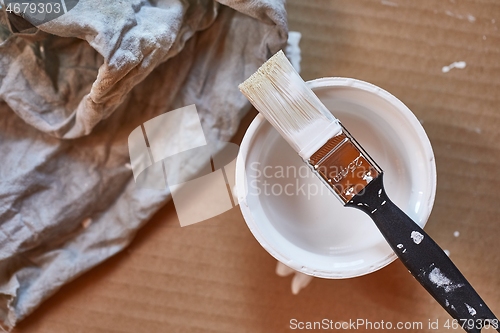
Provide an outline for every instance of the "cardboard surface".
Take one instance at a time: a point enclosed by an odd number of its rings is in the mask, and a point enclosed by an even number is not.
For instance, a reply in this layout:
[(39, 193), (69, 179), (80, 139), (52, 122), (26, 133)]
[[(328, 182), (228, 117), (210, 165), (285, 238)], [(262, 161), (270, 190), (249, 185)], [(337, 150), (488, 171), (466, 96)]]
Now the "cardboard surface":
[[(403, 0), (361, 1), (310, 1), (290, 0), (288, 4), (290, 30), (302, 32), (302, 73), (305, 79), (329, 76), (347, 76), (371, 82), (389, 91), (403, 101), (421, 120), (430, 138), (436, 156), (438, 183), (436, 202), (426, 230), (443, 248), (449, 250), (454, 261), (494, 312), (500, 316), (500, 207), (498, 203), (500, 183), (500, 68), (500, 2), (493, 0), (466, 1), (462, 0), (418, 1)], [(237, 207), (204, 223), (181, 228), (171, 202), (141, 231), (129, 249), (64, 287), (16, 328), (14, 332), (282, 332), (291, 331), (290, 320), (307, 321), (345, 321), (363, 319), (375, 322), (423, 322), (423, 329), (401, 329), (407, 332), (451, 332), (443, 326), (450, 317), (419, 285), (398, 261), (373, 274), (349, 280), (315, 280), (295, 297), (290, 292), (291, 277), (277, 277), (274, 272), (276, 261), (253, 239)], [(466, 67), (443, 73), (442, 67), (458, 61), (466, 61)], [(247, 118), (235, 142), (239, 142), (246, 126), (255, 114), (254, 110)], [(428, 322), (439, 322), (439, 330), (428, 329)]]

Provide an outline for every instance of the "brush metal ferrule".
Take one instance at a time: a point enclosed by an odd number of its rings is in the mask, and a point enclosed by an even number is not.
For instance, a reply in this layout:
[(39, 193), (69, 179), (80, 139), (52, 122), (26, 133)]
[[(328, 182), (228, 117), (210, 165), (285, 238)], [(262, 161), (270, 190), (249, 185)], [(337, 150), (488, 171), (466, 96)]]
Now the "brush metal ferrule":
[(344, 205), (350, 201), (356, 194), (360, 194), (368, 184), (382, 173), (382, 170), (366, 152), (349, 133), (342, 125), (342, 132), (330, 139), (306, 161), (312, 170), (341, 201)]

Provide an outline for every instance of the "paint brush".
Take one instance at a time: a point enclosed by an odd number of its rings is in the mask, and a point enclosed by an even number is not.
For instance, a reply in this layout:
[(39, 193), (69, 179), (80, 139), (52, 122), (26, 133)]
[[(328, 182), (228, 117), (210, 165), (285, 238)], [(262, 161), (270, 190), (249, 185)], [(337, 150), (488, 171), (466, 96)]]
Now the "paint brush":
[(238, 87), (241, 91), (257, 109), (295, 150), (312, 171), (336, 196), (344, 206), (360, 209), (370, 216), (394, 251), (410, 272), (420, 283), (458, 323), (466, 331), (470, 333), (481, 332), (482, 327), (491, 327), (500, 332), (499, 323), (496, 317), (443, 250), (409, 217), (391, 201), (384, 190), (383, 171), (349, 133), (345, 127), (327, 109), (294, 69), (281, 50), (264, 64), (249, 78)]

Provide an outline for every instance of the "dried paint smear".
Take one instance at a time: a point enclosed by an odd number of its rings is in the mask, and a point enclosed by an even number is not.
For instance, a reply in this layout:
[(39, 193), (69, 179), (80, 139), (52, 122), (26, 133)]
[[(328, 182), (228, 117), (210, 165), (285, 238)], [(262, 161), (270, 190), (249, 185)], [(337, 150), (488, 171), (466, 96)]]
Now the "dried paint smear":
[(449, 72), (450, 70), (455, 68), (460, 69), (464, 69), (466, 66), (466, 62), (464, 61), (457, 61), (459, 62), (454, 62), (447, 66), (442, 67), (442, 72), (445, 73)]
[(424, 237), (421, 233), (417, 231), (413, 231), (411, 234), (411, 238), (412, 238), (415, 244), (420, 244)]
[(438, 287), (443, 288), (447, 293), (455, 290), (463, 286), (463, 284), (456, 284), (454, 283), (441, 272), (439, 268), (436, 267), (430, 272), (428, 277), (431, 282)]
[(446, 10), (445, 13), (446, 15), (457, 18), (461, 20), (463, 19), (467, 19), (470, 23), (474, 23), (476, 20), (476, 19), (473, 15), (469, 14), (466, 15), (456, 14), (448, 10)]
[(472, 307), (468, 304), (466, 303), (464, 303), (466, 306), (470, 314), (473, 316), (477, 314), (477, 311)]
[(400, 6), (396, 3), (391, 1), (383, 0), (381, 2), (382, 4), (388, 6), (397, 7)]

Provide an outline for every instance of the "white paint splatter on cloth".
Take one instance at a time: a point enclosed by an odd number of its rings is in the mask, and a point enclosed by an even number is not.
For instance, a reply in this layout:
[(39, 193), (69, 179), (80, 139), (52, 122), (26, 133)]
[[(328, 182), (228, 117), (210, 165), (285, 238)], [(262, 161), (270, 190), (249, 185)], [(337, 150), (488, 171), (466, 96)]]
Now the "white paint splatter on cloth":
[(417, 231), (413, 231), (411, 234), (411, 238), (412, 238), (415, 244), (419, 245), (424, 238), (424, 237), (421, 233)]

